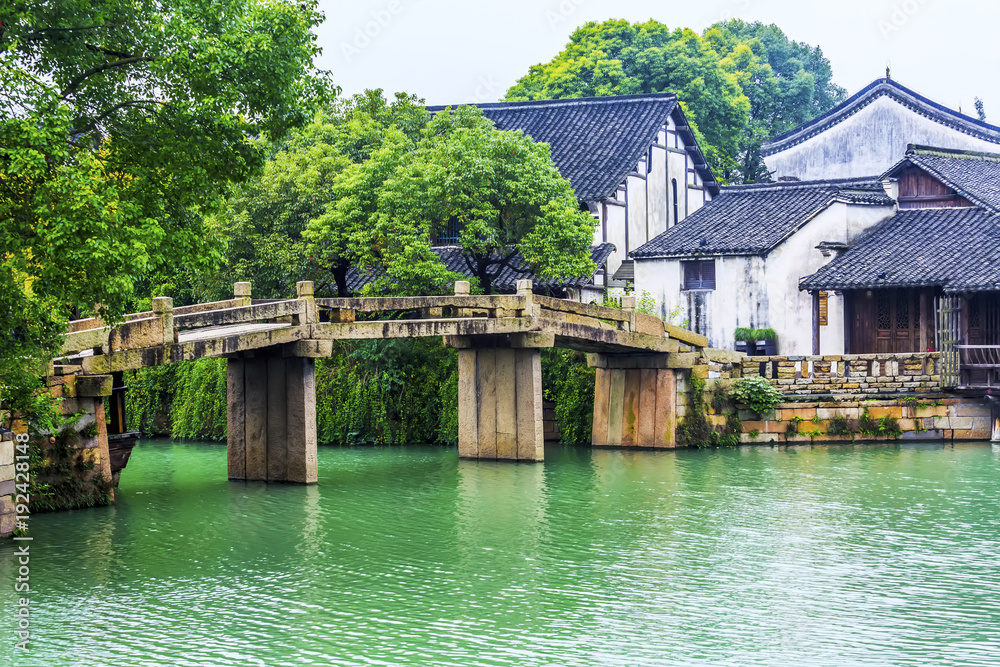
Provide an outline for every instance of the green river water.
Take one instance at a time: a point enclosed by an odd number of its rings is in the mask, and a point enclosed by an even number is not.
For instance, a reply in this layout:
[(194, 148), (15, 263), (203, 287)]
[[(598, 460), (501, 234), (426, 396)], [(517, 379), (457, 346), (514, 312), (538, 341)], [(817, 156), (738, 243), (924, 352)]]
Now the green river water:
[(320, 448), (320, 485), (310, 488), (227, 482), (225, 446), (155, 441), (139, 443), (124, 474), (115, 507), (31, 517), (31, 653), (14, 651), (14, 545), (0, 545), (0, 666), (70, 666), (541, 665), (1000, 665), (1000, 449), (983, 444), (762, 447), (720, 451), (628, 452), (550, 447), (544, 465), (461, 462), (453, 450), (421, 447), (366, 449)]

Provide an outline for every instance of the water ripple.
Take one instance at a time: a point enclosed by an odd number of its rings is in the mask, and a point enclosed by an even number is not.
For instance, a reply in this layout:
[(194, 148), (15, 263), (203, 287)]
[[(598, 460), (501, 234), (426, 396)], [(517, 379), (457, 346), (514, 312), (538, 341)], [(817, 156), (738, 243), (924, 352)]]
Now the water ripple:
[[(1000, 663), (1000, 511), (1000, 457), (987, 445), (917, 447), (873, 446), (760, 448), (715, 452), (642, 453), (551, 449), (544, 465), (512, 465), (459, 461), (453, 451), (425, 448), (320, 450), (320, 486), (308, 488), (226, 482), (224, 446), (143, 442), (124, 473), (117, 507), (35, 517), (32, 564), (34, 653), (14, 656), (9, 642), (0, 646), (0, 665), (80, 667), (375, 665), (995, 665)], [(11, 545), (0, 546), (0, 581), (12, 580)], [(4, 610), (16, 602), (10, 585), (0, 590)], [(0, 631), (12, 637), (12, 616), (6, 613)]]

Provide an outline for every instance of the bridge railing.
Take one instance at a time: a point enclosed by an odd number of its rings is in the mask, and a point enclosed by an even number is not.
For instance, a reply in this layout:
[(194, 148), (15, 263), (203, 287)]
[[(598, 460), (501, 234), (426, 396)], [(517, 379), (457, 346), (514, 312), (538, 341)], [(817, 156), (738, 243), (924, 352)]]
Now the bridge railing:
[[(185, 341), (203, 340), (313, 324), (320, 326), (296, 335), (308, 338), (406, 336), (404, 329), (393, 325), (386, 329), (368, 326), (377, 322), (417, 320), (413, 325), (424, 323), (413, 335), (425, 335), (455, 327), (447, 323), (459, 320), (503, 319), (503, 323), (489, 324), (483, 331), (533, 331), (540, 326), (559, 332), (564, 339), (596, 335), (600, 341), (618, 341), (621, 345), (642, 347), (641, 341), (622, 338), (621, 334), (642, 334), (660, 339), (673, 338), (691, 347), (707, 347), (708, 341), (702, 336), (665, 324), (657, 318), (637, 312), (634, 297), (624, 297), (621, 309), (552, 298), (534, 294), (531, 280), (519, 281), (517, 293), (512, 295), (471, 295), (469, 282), (458, 281), (454, 295), (409, 297), (335, 298), (313, 298), (313, 283), (305, 281), (297, 284), (297, 298), (284, 300), (252, 300), (250, 283), (234, 284), (234, 299), (173, 308), (172, 298), (164, 297), (154, 298), (152, 311), (129, 314), (115, 327), (108, 327), (97, 317), (70, 322), (62, 350), (64, 356), (101, 354), (158, 347)], [(346, 328), (326, 325), (353, 324), (360, 313), (368, 323)], [(657, 349), (663, 345), (648, 343)]]

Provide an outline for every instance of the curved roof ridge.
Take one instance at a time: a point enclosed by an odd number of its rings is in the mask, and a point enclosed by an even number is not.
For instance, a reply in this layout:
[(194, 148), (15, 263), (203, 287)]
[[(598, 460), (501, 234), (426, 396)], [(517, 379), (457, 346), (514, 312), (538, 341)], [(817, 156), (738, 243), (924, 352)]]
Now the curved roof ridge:
[[(554, 162), (562, 175), (570, 181), (578, 200), (590, 203), (610, 199), (649, 151), (663, 126), (672, 118), (705, 188), (714, 196), (719, 193), (719, 186), (674, 93), (656, 93), (639, 95), (474, 104), (501, 131), (519, 130), (536, 142), (549, 144)], [(425, 107), (432, 113), (438, 113), (454, 106)]]
[(861, 110), (882, 96), (889, 96), (913, 111), (952, 128), (978, 138), (1000, 144), (1000, 127), (979, 120), (959, 113), (914, 91), (891, 79), (882, 78), (876, 80), (848, 99), (827, 112), (800, 126), (768, 141), (761, 149), (762, 156), (768, 156), (809, 139), (827, 128), (838, 124)]
[[(589, 104), (604, 104), (633, 101), (657, 101), (670, 102), (678, 100), (676, 93), (665, 92), (663, 93), (648, 93), (625, 95), (601, 96), (566, 98), (505, 101), (474, 104), (481, 109), (495, 109), (512, 108), (520, 106), (569, 106)], [(467, 104), (458, 104), (456, 105), (435, 105), (426, 107), (428, 111), (434, 112), (443, 110), (448, 107), (465, 106)]]
[(866, 176), (864, 177), (854, 177), (838, 179), (822, 179), (803, 181), (778, 181), (774, 182), (731, 185), (722, 186), (721, 192), (744, 192), (756, 190), (783, 189), (808, 188), (833, 188), (848, 189), (852, 186), (875, 185), (881, 186), (881, 180), (879, 176)]

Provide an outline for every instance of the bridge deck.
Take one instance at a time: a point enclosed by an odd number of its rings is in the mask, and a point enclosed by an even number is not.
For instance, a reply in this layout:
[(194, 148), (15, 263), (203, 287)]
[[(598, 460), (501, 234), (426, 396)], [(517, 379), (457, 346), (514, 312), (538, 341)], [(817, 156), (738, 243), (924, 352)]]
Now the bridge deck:
[(534, 295), (527, 280), (516, 295), (481, 296), (465, 294), (437, 297), (313, 299), (311, 283), (299, 283), (297, 299), (281, 301), (254, 301), (249, 298), (249, 285), (237, 283), (235, 299), (174, 309), (170, 298), (155, 298), (153, 311), (126, 316), (125, 321), (112, 329), (93, 319), (71, 322), (63, 348), (66, 364), (82, 366), (84, 372), (98, 374), (207, 357), (222, 357), (258, 349), (294, 345), (293, 355), (319, 357), (332, 355), (332, 340), (444, 337), (455, 347), (469, 347), (479, 337), (514, 337), (513, 346), (544, 347), (560, 346), (586, 351), (618, 354), (677, 353), (684, 347), (707, 347), (707, 339), (635, 311), (633, 298), (626, 298), (622, 310)]

